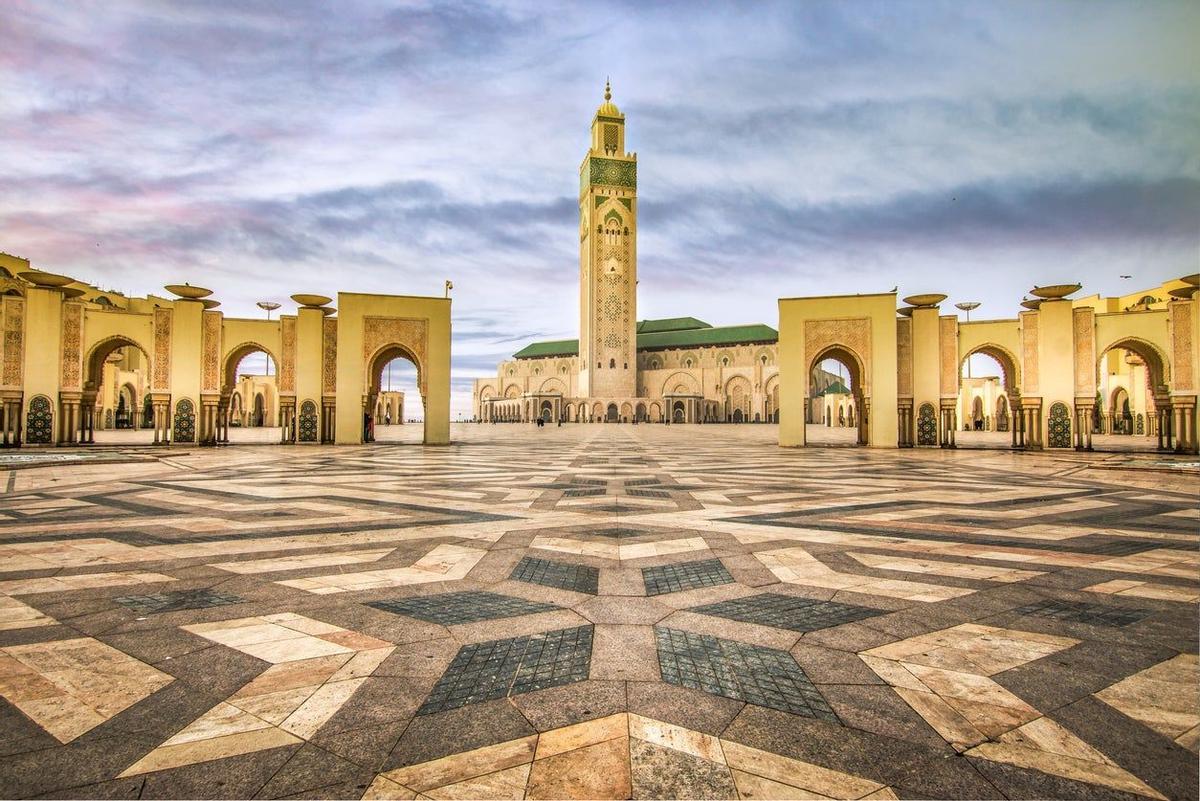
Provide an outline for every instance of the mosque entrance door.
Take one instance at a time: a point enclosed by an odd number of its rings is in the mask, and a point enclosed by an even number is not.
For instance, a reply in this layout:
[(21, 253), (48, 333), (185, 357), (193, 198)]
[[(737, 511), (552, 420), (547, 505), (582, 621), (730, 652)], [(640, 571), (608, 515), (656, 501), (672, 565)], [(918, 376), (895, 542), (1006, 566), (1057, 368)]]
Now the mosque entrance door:
[(619, 411), (617, 405), (610, 403), (607, 408), (606, 415), (606, 422), (619, 422)]

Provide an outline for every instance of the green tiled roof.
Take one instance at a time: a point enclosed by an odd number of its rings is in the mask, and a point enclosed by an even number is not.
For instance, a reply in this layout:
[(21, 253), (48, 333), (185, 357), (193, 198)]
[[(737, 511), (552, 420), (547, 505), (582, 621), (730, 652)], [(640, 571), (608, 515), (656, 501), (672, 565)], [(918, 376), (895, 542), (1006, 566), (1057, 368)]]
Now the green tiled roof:
[[(636, 343), (637, 351), (676, 348), (734, 345), (759, 342), (777, 342), (779, 333), (772, 327), (762, 324), (753, 324), (737, 326), (713, 327), (692, 318), (675, 318), (671, 320), (643, 321), (639, 323)], [(517, 358), (542, 358), (562, 356), (577, 356), (579, 350), (578, 339), (531, 343), (513, 355)], [(666, 323), (682, 326), (684, 321), (698, 323), (699, 327), (657, 329), (648, 332), (642, 327), (648, 324), (655, 325)]]
[(759, 342), (774, 342), (778, 340), (778, 332), (772, 327), (762, 324), (748, 324), (750, 325), (716, 327), (648, 333), (639, 333), (637, 337), (637, 350), (731, 345)]
[(817, 393), (818, 397), (830, 394), (851, 394), (849, 389), (839, 380), (836, 380)]
[(514, 354), (514, 358), (541, 358), (559, 356), (578, 356), (578, 339), (548, 341), (531, 343)]
[(644, 320), (637, 323), (637, 334), (699, 329), (704, 328), (713, 328), (710, 324), (692, 317), (680, 317), (655, 320)]

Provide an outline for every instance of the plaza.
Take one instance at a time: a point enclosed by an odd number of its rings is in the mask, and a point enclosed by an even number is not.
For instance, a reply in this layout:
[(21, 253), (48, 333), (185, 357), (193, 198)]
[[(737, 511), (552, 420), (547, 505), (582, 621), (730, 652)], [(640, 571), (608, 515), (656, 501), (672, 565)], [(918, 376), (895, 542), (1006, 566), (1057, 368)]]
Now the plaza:
[(30, 448), (0, 453), (0, 797), (471, 798), (1196, 798), (1200, 712), (1196, 653), (1199, 580), (1195, 458), (1176, 454), (943, 449), (779, 448), (774, 425), (452, 425), (450, 446), (421, 446), (419, 427), (403, 426), (410, 445)]

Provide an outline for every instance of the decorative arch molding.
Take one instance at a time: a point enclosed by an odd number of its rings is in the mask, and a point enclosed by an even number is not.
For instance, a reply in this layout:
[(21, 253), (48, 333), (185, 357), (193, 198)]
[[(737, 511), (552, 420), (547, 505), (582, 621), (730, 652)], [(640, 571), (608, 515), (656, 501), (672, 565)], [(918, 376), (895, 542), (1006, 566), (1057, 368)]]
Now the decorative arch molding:
[(490, 384), (485, 384), (480, 387), (478, 391), (478, 395), (481, 400), (487, 400), (492, 398), (497, 395), (495, 388)]
[(1000, 344), (993, 342), (986, 342), (975, 346), (966, 352), (960, 360), (958, 367), (959, 382), (961, 386), (961, 376), (963, 366), (970, 357), (976, 354), (982, 354), (991, 357), (1000, 365), (1004, 379), (1006, 393), (1018, 393), (1021, 385), (1020, 361), (1012, 351)]
[(853, 370), (857, 369), (857, 380), (854, 390), (868, 396), (870, 392), (871, 356), (871, 322), (869, 317), (819, 320), (805, 320), (804, 325), (804, 338), (806, 361), (809, 375), (814, 366), (826, 358), (835, 358), (845, 362), (847, 356), (853, 362), (846, 365)]
[(513, 399), (518, 398), (521, 394), (519, 386), (515, 384), (511, 384), (504, 390), (504, 398), (509, 399)]
[(543, 394), (551, 394), (556, 393), (564, 396), (568, 393), (566, 387), (562, 380), (556, 377), (549, 377), (541, 385), (539, 392)]
[(102, 377), (103, 365), (112, 353), (123, 347), (136, 347), (145, 355), (148, 361), (147, 375), (153, 375), (153, 366), (152, 351), (131, 337), (124, 335), (113, 335), (100, 340), (93, 344), (83, 361), (84, 368), (83, 383), (84, 389), (98, 389), (98, 379)]
[(427, 363), (428, 321), (420, 318), (365, 316), (363, 320), (363, 354), (365, 363), (369, 365), (368, 380), (371, 384), (370, 391), (377, 391), (378, 374), (386, 362), (379, 363), (380, 357), (392, 351), (396, 355), (401, 355), (414, 363), (418, 374), (418, 390), (423, 397), (427, 394)]
[(1122, 349), (1136, 353), (1146, 364), (1154, 394), (1165, 393), (1170, 385), (1172, 375), (1170, 359), (1156, 344), (1139, 337), (1123, 336), (1116, 338), (1102, 347), (1097, 347), (1095, 358), (1097, 362), (1112, 349)]
[(831, 344), (816, 353), (808, 362), (807, 374), (811, 376), (813, 369), (826, 359), (833, 359), (841, 362), (847, 366), (849, 373), (851, 393), (857, 396), (869, 396), (869, 391), (866, 378), (868, 367), (859, 354), (841, 344)]
[(699, 382), (692, 374), (684, 371), (678, 371), (673, 373), (663, 382), (661, 394), (664, 395), (675, 394), (679, 394), (678, 387), (683, 386), (687, 389), (687, 393), (697, 395), (701, 394), (701, 390)]
[(271, 358), (278, 374), (280, 361), (277, 355), (268, 348), (257, 341), (245, 341), (234, 347), (227, 350), (222, 361), (221, 380), (221, 385), (220, 389), (223, 393), (227, 394), (233, 390), (236, 384), (236, 370), (241, 361), (251, 353), (262, 352)]

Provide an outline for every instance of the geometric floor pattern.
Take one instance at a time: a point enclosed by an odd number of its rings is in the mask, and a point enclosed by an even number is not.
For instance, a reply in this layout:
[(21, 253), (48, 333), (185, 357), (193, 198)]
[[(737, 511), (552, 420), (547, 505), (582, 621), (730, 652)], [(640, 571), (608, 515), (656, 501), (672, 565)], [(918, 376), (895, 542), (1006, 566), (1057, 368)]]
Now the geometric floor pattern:
[(17, 461), (0, 481), (0, 797), (453, 798), (1010, 798), (1197, 799), (1200, 744), (1200, 516), (1195, 499), (1198, 468), (1170, 455), (777, 448), (775, 426), (453, 426), (453, 446), (123, 448), (117, 459), (64, 458)]

